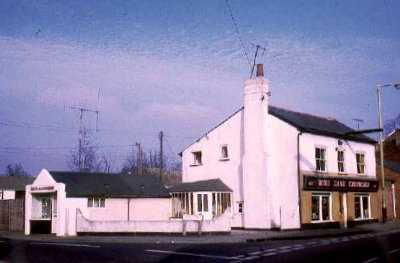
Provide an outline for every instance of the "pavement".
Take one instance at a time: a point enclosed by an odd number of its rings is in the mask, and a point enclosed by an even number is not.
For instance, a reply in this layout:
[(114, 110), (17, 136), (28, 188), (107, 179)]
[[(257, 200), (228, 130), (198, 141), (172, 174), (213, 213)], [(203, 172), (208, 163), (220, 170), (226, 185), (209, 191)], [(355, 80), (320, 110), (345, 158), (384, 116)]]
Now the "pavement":
[(400, 221), (393, 221), (384, 223), (370, 223), (346, 229), (324, 229), (302, 230), (270, 231), (272, 230), (232, 230), (230, 234), (209, 234), (195, 235), (193, 234), (185, 236), (179, 235), (142, 235), (136, 234), (126, 235), (89, 235), (69, 237), (58, 237), (54, 235), (33, 235), (27, 236), (22, 233), (10, 232), (0, 232), (0, 237), (7, 238), (13, 240), (19, 240), (43, 242), (83, 242), (108, 243), (112, 242), (119, 243), (168, 244), (178, 243), (187, 244), (232, 243), (245, 243), (262, 242), (270, 240), (288, 240), (309, 239), (348, 236), (363, 234), (385, 232), (396, 230), (400, 230)]

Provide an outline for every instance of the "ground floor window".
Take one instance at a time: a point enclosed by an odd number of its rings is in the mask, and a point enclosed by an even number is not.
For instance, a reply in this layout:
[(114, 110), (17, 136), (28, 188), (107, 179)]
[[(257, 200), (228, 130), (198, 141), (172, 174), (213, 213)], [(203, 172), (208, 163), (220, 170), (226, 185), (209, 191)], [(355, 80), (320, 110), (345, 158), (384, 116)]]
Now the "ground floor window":
[(189, 214), (192, 215), (193, 213), (193, 193), (174, 193), (172, 194), (173, 198), (173, 209), (173, 213), (174, 217), (182, 217), (184, 213), (185, 214)]
[(357, 194), (356, 193), (354, 202), (355, 208), (355, 218), (358, 219), (366, 219), (370, 218), (370, 199), (369, 194)]
[(208, 194), (197, 194), (197, 207), (198, 212), (208, 212)]
[(231, 194), (229, 193), (215, 192), (217, 193), (212, 193), (212, 200), (213, 212), (213, 216), (217, 216), (221, 215), (225, 212), (227, 208), (231, 206)]
[(311, 204), (312, 208), (311, 221), (316, 222), (327, 221), (331, 220), (331, 194), (329, 193), (313, 193), (312, 196)]
[(93, 207), (97, 208), (98, 207), (104, 208), (105, 206), (105, 198), (95, 197), (89, 197), (88, 200), (88, 207)]

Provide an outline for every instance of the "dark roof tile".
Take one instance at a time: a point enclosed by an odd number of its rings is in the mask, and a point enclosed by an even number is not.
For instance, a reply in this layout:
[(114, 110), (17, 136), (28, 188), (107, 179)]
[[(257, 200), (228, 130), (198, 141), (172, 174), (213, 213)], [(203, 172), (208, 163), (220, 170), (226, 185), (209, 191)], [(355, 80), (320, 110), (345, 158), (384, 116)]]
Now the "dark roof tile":
[(182, 183), (177, 185), (170, 188), (170, 192), (204, 192), (208, 191), (213, 192), (232, 192), (232, 190), (218, 178), (219, 179), (214, 179), (198, 181)]
[(12, 189), (18, 191), (25, 191), (25, 186), (32, 183), (33, 182), (35, 178), (30, 176), (0, 176), (0, 189)]
[(78, 197), (97, 196), (114, 197), (151, 198), (166, 198), (170, 196), (168, 191), (156, 176), (138, 176), (115, 174), (98, 173), (76, 172), (64, 172), (50, 171), (50, 173), (57, 182), (63, 182), (66, 186), (67, 197)]

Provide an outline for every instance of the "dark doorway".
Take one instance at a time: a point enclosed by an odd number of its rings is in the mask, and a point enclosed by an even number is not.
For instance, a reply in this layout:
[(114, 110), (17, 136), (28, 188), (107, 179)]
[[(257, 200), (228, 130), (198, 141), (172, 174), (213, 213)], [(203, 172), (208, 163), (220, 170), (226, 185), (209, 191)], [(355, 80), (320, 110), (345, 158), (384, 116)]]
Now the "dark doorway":
[(31, 220), (31, 234), (51, 234), (51, 220)]

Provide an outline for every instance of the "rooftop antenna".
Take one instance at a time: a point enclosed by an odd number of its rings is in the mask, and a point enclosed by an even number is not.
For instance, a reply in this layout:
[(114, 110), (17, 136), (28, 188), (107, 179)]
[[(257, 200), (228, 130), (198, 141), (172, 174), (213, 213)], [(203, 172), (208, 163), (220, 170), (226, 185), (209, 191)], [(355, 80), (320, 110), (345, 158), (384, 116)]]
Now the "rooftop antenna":
[(365, 122), (364, 121), (363, 119), (354, 118), (352, 119), (355, 123), (356, 121), (357, 130), (361, 129), (360, 128), (360, 124)]
[(68, 108), (70, 109), (79, 111), (80, 114), (79, 115), (80, 124), (79, 131), (79, 141), (78, 148), (79, 146), (78, 153), (78, 164), (79, 170), (82, 170), (82, 146), (84, 142), (86, 134), (85, 133), (85, 127), (83, 123), (84, 114), (87, 113), (92, 113), (96, 114), (96, 132), (98, 131), (97, 128), (98, 125), (97, 125), (99, 113), (99, 110), (92, 110), (92, 109), (75, 106), (69, 106)]
[(251, 68), (250, 79), (253, 77), (255, 65), (256, 65), (257, 55), (258, 57), (259, 50), (262, 50), (263, 51), (262, 55), (263, 57), (265, 50), (266, 52), (266, 47), (264, 47), (260, 45), (256, 44), (258, 45), (255, 45), (256, 49), (253, 61)]

